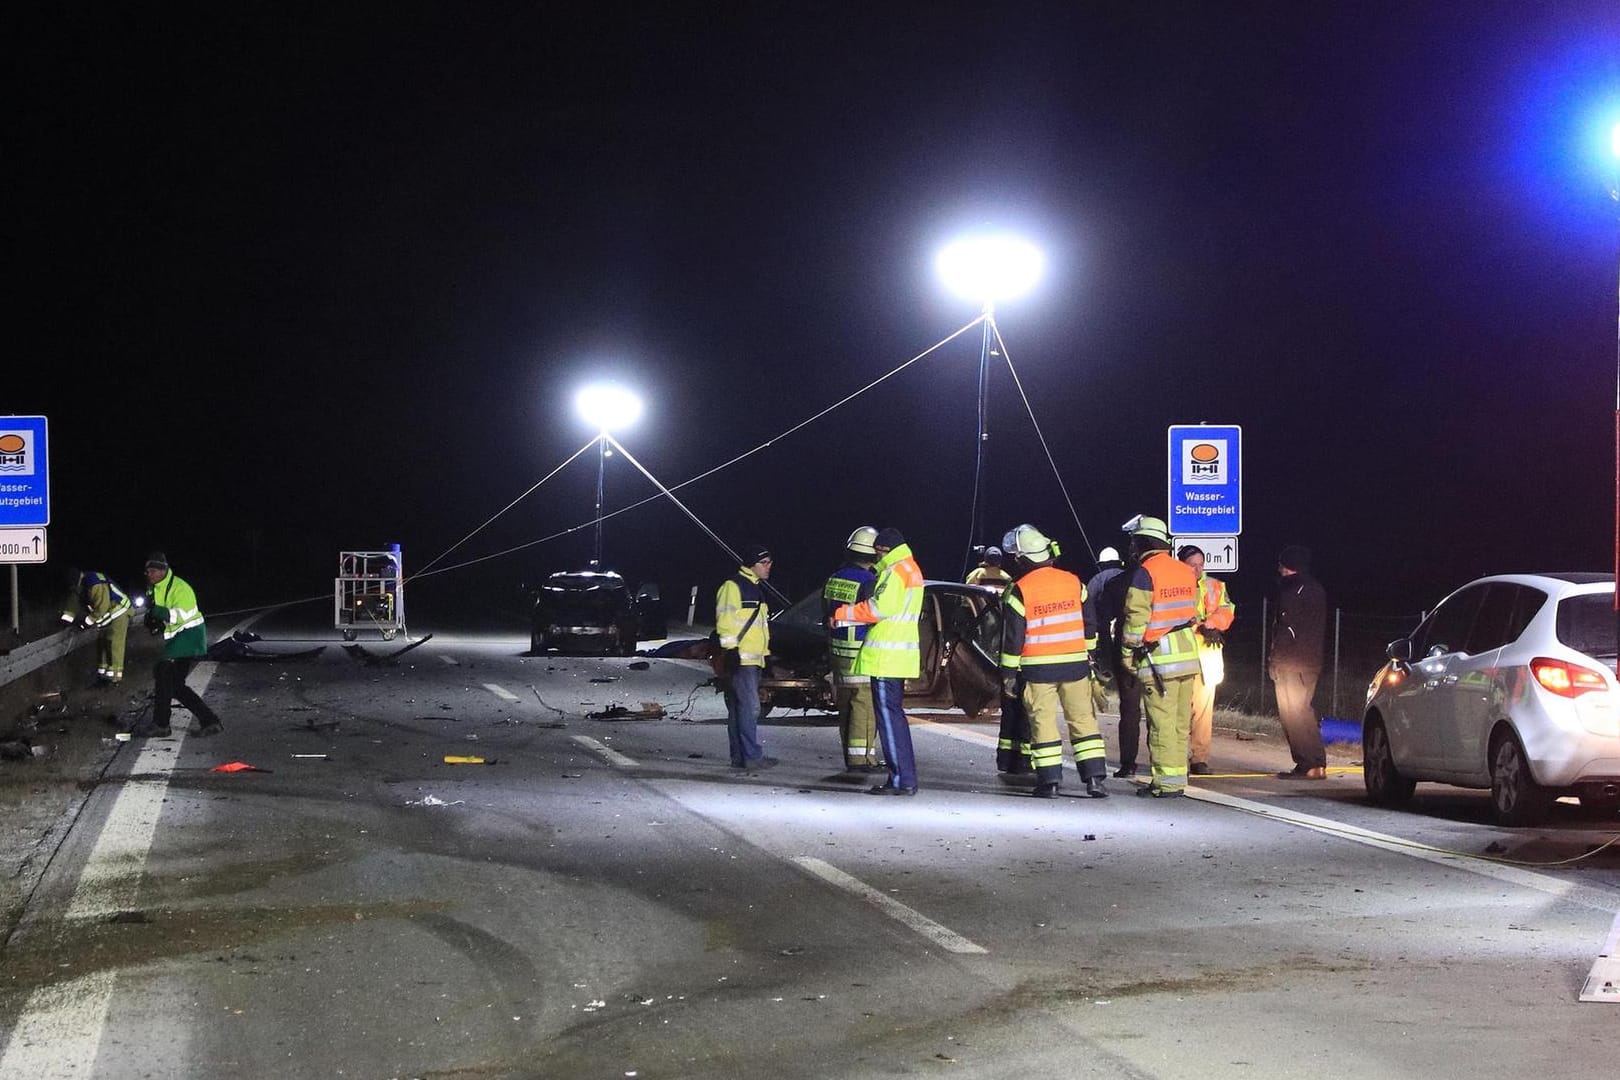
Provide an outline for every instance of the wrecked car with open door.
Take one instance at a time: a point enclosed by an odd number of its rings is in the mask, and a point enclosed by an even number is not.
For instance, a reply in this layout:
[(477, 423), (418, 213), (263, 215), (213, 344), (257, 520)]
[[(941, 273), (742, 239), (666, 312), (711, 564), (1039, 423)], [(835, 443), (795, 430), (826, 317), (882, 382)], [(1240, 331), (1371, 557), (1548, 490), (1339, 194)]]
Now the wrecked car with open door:
[[(999, 710), (1000, 589), (950, 582), (926, 581), (924, 604), (919, 626), (921, 669), (919, 677), (905, 682), (905, 705), (909, 708), (961, 709), (969, 718)], [(821, 595), (817, 591), (771, 618), (771, 655), (760, 687), (762, 712), (774, 708), (834, 711), (835, 701)]]

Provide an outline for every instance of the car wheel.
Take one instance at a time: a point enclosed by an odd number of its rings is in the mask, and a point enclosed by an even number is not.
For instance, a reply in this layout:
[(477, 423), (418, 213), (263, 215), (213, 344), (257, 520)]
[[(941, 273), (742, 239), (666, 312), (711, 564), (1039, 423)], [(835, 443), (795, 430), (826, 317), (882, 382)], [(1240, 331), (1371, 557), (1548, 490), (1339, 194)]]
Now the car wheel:
[(1499, 738), (1492, 752), (1491, 793), (1494, 817), (1497, 823), (1507, 826), (1523, 826), (1536, 824), (1544, 818), (1553, 801), (1551, 793), (1536, 783), (1531, 773), (1526, 756), (1516, 736), (1506, 733)]
[(1395, 764), (1388, 734), (1380, 718), (1369, 717), (1363, 731), (1363, 772), (1365, 789), (1370, 800), (1379, 806), (1398, 807), (1410, 801), (1416, 782), (1401, 775)]

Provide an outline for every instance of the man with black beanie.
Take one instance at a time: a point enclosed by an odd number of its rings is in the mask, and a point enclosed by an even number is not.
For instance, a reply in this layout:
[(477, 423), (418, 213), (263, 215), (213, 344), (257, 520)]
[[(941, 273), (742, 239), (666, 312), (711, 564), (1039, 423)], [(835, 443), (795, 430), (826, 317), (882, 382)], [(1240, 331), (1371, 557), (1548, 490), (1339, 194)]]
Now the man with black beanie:
[(1293, 756), (1294, 769), (1277, 773), (1278, 779), (1319, 780), (1326, 777), (1326, 756), (1320, 730), (1320, 721), (1312, 702), (1322, 665), (1326, 611), (1325, 592), (1311, 573), (1311, 552), (1301, 545), (1286, 546), (1279, 556), (1278, 572), (1280, 576), (1277, 611), (1272, 627), (1268, 670), (1275, 686), (1279, 716)]

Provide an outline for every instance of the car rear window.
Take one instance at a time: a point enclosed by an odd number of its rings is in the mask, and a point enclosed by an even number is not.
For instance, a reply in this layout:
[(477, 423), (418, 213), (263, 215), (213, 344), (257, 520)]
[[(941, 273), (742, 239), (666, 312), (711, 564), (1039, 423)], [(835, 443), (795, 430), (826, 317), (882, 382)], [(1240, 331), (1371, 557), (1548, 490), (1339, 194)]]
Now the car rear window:
[(1599, 593), (1578, 595), (1561, 600), (1557, 608), (1556, 635), (1560, 642), (1573, 649), (1598, 657), (1614, 657), (1617, 651), (1616, 615), (1614, 610), (1612, 594)]

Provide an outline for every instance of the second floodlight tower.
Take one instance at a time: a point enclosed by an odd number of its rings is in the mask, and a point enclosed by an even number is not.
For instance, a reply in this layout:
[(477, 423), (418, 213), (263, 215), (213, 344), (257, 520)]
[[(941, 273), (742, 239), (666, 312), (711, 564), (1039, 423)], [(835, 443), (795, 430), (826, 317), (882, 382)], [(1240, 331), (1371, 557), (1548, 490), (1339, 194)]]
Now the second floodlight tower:
[(605, 483), (605, 459), (611, 452), (608, 447), (609, 435), (633, 425), (642, 416), (643, 406), (639, 396), (617, 384), (594, 384), (585, 387), (575, 396), (576, 408), (581, 418), (598, 432), (598, 472), (595, 501), (595, 532), (593, 568), (601, 568), (603, 555), (603, 514)]
[(1025, 294), (1036, 285), (1044, 269), (1044, 258), (1040, 250), (1023, 238), (1005, 233), (987, 233), (963, 237), (947, 245), (936, 258), (936, 269), (947, 288), (956, 295), (981, 305), (983, 321), (978, 379), (977, 432), (970, 546), (985, 544), (981, 487), (987, 456), (989, 375), (993, 341), (996, 335), (994, 311), (996, 303)]

